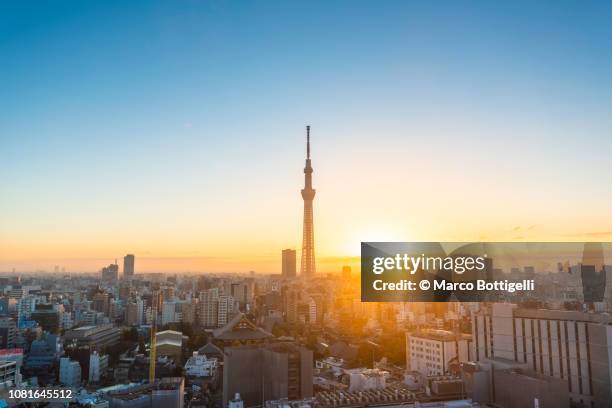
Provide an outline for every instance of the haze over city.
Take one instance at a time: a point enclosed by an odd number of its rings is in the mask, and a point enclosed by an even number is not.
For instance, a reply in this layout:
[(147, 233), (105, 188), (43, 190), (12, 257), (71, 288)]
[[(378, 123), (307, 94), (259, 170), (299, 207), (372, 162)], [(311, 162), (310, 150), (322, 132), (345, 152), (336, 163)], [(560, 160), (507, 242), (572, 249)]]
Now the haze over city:
[(317, 272), (338, 272), (343, 264), (355, 265), (361, 241), (606, 240), (612, 238), (611, 192), (606, 189), (609, 173), (612, 48), (608, 20), (610, 4), (541, 2), (537, 4), (446, 3), (444, 8), (395, 2), (388, 8), (374, 2), (251, 3), (247, 4), (190, 1), (178, 3), (113, 2), (60, 5), (43, 2), (34, 9), (8, 4), (0, 5), (2, 108), (0, 112), (0, 149), (4, 163), (0, 178), (0, 271), (52, 271), (57, 264), (72, 272), (95, 271), (128, 253), (137, 254), (137, 272), (278, 272), (282, 248), (300, 249), (302, 236), (302, 196), (306, 124), (312, 125), (312, 145)]

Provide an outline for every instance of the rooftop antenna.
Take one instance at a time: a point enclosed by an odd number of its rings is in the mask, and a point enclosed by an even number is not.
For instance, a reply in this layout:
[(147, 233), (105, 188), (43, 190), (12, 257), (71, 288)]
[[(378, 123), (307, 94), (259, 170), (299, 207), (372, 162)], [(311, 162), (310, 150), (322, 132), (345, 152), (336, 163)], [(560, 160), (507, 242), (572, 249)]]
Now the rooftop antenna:
[(307, 134), (307, 159), (310, 159), (310, 125), (306, 126)]

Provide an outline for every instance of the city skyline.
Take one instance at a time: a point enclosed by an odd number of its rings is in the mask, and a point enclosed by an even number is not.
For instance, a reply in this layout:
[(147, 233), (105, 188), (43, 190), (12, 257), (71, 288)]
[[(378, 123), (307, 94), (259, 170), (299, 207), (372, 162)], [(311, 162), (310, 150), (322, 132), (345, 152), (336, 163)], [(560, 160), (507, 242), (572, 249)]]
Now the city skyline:
[(0, 272), (50, 270), (57, 264), (69, 271), (93, 272), (130, 252), (137, 256), (136, 272), (281, 272), (281, 248), (301, 248), (302, 202), (295, 189), (302, 183), (303, 127), (308, 122), (316, 129), (317, 187), (317, 272), (338, 272), (344, 263), (355, 267), (361, 241), (522, 241), (606, 240), (612, 238), (611, 193), (602, 188), (612, 170), (610, 128), (612, 48), (609, 4), (457, 4), (433, 5), (392, 2), (383, 8), (371, 2), (333, 3), (262, 3), (247, 5), (190, 2), (173, 4), (135, 2), (73, 5), (41, 4), (35, 9), (3, 3), (0, 23), (6, 33), (0, 45), (0, 78), (7, 103), (0, 110), (0, 147), (5, 161), (0, 177)]

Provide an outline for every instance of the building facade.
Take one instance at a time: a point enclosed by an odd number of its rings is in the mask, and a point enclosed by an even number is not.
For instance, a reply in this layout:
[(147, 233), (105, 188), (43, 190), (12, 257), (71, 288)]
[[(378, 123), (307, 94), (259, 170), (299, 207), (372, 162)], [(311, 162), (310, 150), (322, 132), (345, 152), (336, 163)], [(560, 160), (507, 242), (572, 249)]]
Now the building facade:
[(426, 376), (437, 376), (451, 373), (451, 365), (469, 361), (470, 359), (470, 336), (459, 334), (444, 330), (435, 330), (431, 329), (414, 333), (406, 333), (406, 350), (407, 366), (410, 370), (418, 372)]
[(283, 249), (282, 252), (282, 276), (285, 278), (292, 278), (296, 277), (296, 251), (292, 249)]
[(489, 358), (501, 358), (528, 364), (528, 368), (534, 372), (562, 379), (567, 382), (571, 401), (594, 407), (612, 407), (612, 318), (607, 314), (587, 313), (583, 312), (534, 309), (522, 309), (509, 304), (494, 304), (483, 308), (472, 316), (473, 344), (475, 358), (480, 361)]

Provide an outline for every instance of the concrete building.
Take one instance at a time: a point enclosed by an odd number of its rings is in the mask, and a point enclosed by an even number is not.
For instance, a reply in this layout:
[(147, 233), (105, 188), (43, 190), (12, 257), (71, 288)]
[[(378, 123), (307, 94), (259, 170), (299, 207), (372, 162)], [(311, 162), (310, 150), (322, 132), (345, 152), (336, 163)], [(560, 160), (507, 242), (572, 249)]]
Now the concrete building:
[(114, 324), (104, 324), (97, 326), (84, 326), (67, 331), (64, 337), (65, 337), (66, 342), (73, 342), (80, 346), (89, 346), (93, 349), (100, 349), (107, 346), (113, 345), (118, 343), (120, 339), (120, 329), (112, 325)]
[(71, 312), (62, 312), (60, 316), (60, 324), (62, 329), (67, 330), (71, 329), (74, 325), (74, 321)]
[(110, 300), (109, 298), (109, 294), (104, 292), (98, 292), (93, 296), (92, 305), (92, 309), (97, 312), (103, 313), (108, 316)]
[(31, 370), (39, 371), (43, 371), (52, 367), (56, 361), (58, 357), (60, 346), (60, 341), (59, 336), (51, 334), (47, 334), (40, 339), (34, 340), (31, 344), (29, 352), (26, 356), (25, 361), (25, 367)]
[(155, 386), (151, 392), (151, 408), (183, 408), (184, 402), (184, 379), (181, 377), (176, 378), (172, 377), (170, 378), (163, 378), (156, 382)]
[(125, 256), (124, 255), (123, 269), (124, 279), (129, 280), (133, 279), (135, 268), (134, 270), (135, 262), (135, 257), (133, 254), (129, 254)]
[(126, 324), (130, 326), (139, 326), (144, 324), (144, 303), (142, 299), (139, 298), (134, 300), (129, 301), (126, 306)]
[(59, 312), (55, 309), (53, 304), (41, 304), (36, 304), (35, 309), (31, 314), (31, 319), (37, 321), (44, 330), (53, 333), (58, 333), (60, 326), (60, 321)]
[(533, 309), (522, 309), (510, 304), (494, 304), (490, 307), (483, 307), (472, 316), (474, 358), (478, 361), (501, 358), (526, 364), (528, 369), (535, 372), (564, 380), (568, 385), (570, 402), (581, 403), (589, 407), (612, 407), (612, 315), (569, 311)]
[(369, 369), (357, 368), (355, 369), (350, 369), (344, 370), (345, 374), (348, 378), (349, 392), (357, 392), (373, 390), (382, 390), (387, 387), (386, 380), (389, 375), (389, 372), (377, 369)]
[(261, 405), (263, 400), (288, 398), (289, 399), (299, 399), (312, 397), (313, 389), (312, 383), (313, 377), (313, 358), (312, 351), (294, 344), (286, 343), (276, 343), (272, 344), (250, 345), (234, 347), (226, 347), (224, 351), (223, 390), (223, 406), (228, 406), (229, 399), (233, 397), (236, 393), (240, 394), (245, 406)]
[(197, 321), (198, 299), (192, 299), (191, 301), (184, 303), (182, 307), (181, 320), (183, 323), (193, 324)]
[(17, 332), (16, 324), (15, 320), (9, 317), (2, 317), (0, 320), (0, 349), (11, 349), (15, 347), (15, 343)]
[(17, 316), (19, 321), (29, 320), (31, 317), (31, 313), (35, 310), (35, 306), (38, 302), (38, 299), (34, 296), (26, 296), (19, 299), (16, 304), (17, 308)]
[(108, 355), (100, 355), (97, 351), (93, 351), (90, 355), (89, 364), (89, 382), (95, 383), (99, 382), (103, 374), (108, 367)]
[(199, 322), (201, 326), (206, 327), (217, 327), (218, 323), (218, 310), (219, 292), (218, 288), (212, 288), (207, 290), (200, 292), (199, 301)]
[(234, 314), (234, 300), (233, 296), (226, 295), (222, 295), (218, 297), (217, 316), (217, 326), (221, 327), (227, 324), (229, 320)]
[(5, 389), (20, 384), (20, 376), (19, 371), (17, 367), (16, 362), (12, 361), (2, 361), (0, 364), (0, 389)]
[(283, 249), (282, 252), (282, 278), (292, 278), (296, 277), (296, 250), (290, 249)]
[(181, 332), (170, 330), (167, 330), (156, 333), (156, 340), (157, 356), (167, 356), (169, 357), (178, 364), (181, 364), (182, 356), (183, 335)]
[(531, 371), (527, 368), (527, 364), (499, 358), (494, 359), (486, 359), (482, 362), (471, 362), (462, 364), (461, 371), (461, 376), (464, 385), (463, 394), (474, 401), (487, 406), (491, 405), (507, 408), (542, 407), (569, 408), (569, 396), (567, 383), (563, 380)]
[(540, 374), (527, 370), (516, 370), (510, 369), (495, 371), (495, 403), (505, 408), (542, 407), (569, 408), (569, 395), (565, 381), (552, 377)]
[(470, 361), (470, 348), (471, 336), (451, 332), (443, 330), (435, 330), (431, 329), (412, 333), (406, 333), (406, 352), (407, 366), (410, 370), (419, 372), (425, 376), (443, 375), (451, 372), (451, 364), (455, 363), (458, 368), (458, 363)]
[(192, 377), (213, 377), (217, 371), (218, 363), (217, 359), (213, 358), (207, 358), (205, 355), (201, 355), (197, 352), (193, 352), (193, 355), (187, 361), (184, 367), (185, 371), (185, 375)]
[(237, 393), (233, 396), (235, 397), (229, 401), (228, 404), (228, 408), (244, 408), (244, 403), (239, 393)]
[(184, 379), (181, 377), (166, 377), (164, 378), (155, 380), (154, 384), (144, 383), (132, 383), (125, 385), (118, 385), (97, 390), (97, 395), (109, 403), (109, 408), (183, 408), (184, 404)]
[(250, 279), (243, 280), (245, 281), (231, 283), (229, 286), (229, 290), (226, 289), (225, 293), (230, 295), (238, 302), (242, 305), (250, 304), (253, 302), (254, 294), (254, 282)]
[(23, 365), (24, 356), (23, 349), (19, 348), (14, 349), (0, 349), (0, 363), (10, 362), (14, 362), (16, 370), (15, 375), (14, 384), (18, 386), (21, 385), (21, 369)]
[(118, 276), (119, 268), (115, 260), (115, 263), (103, 268), (100, 273), (101, 273), (101, 279), (108, 282), (113, 282), (117, 280)]
[(60, 359), (60, 370), (59, 379), (61, 383), (67, 386), (74, 387), (78, 386), (81, 381), (81, 369), (80, 364), (76, 361), (72, 361), (69, 357), (64, 357)]
[(177, 307), (177, 303), (173, 301), (164, 301), (162, 308), (162, 325), (166, 325), (166, 324), (181, 321), (177, 317), (177, 313), (176, 311)]

